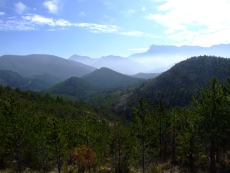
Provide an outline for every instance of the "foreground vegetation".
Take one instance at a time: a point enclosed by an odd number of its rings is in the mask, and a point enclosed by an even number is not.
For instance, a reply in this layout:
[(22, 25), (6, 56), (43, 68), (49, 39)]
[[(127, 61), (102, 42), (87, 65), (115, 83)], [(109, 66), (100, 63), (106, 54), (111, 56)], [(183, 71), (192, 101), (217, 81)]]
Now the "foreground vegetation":
[(230, 99), (230, 80), (225, 85), (213, 79), (209, 86), (201, 91), (199, 95), (193, 97), (193, 101), (189, 106), (181, 108), (177, 107), (170, 109), (165, 109), (163, 101), (159, 100), (155, 105), (143, 98), (139, 98), (139, 106), (132, 107), (132, 120), (123, 124), (119, 119), (107, 120), (89, 108), (81, 102), (67, 102), (58, 97), (54, 98), (47, 94), (43, 95), (32, 92), (23, 92), (19, 90), (14, 90), (8, 87), (0, 87), (0, 169), (20, 173), (25, 171), (30, 172), (36, 171), (41, 172), (49, 172), (55, 170), (59, 172), (114, 172), (118, 173), (139, 172), (159, 172), (163, 170), (172, 170), (175, 168), (180, 171), (199, 172), (205, 171), (209, 172), (230, 171)]

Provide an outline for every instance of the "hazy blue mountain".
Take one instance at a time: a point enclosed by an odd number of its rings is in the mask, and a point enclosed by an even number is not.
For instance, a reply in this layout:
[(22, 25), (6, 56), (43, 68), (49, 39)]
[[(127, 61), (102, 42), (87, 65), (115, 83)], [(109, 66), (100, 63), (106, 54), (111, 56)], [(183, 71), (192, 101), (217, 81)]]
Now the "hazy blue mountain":
[(156, 77), (160, 75), (160, 73), (137, 73), (139, 74), (131, 75), (133, 77), (145, 79), (151, 79)]
[(134, 54), (129, 57), (134, 58), (136, 58), (156, 56), (161, 55), (159, 56), (170, 55), (175, 55), (179, 56), (184, 55), (188, 57), (194, 56), (205, 55), (211, 55), (225, 57), (230, 57), (230, 44), (222, 44), (218, 45), (214, 45), (210, 47), (192, 46), (187, 46), (185, 45), (181, 46), (163, 45), (151, 45), (147, 52)]
[(91, 58), (87, 56), (73, 55), (68, 59), (72, 60), (85, 64), (90, 66), (94, 66), (92, 65), (97, 62), (95, 61), (99, 61), (98, 60), (97, 58)]
[(26, 80), (21, 76), (17, 73), (7, 70), (0, 70), (0, 85), (5, 86), (11, 86), (13, 88), (18, 88), (18, 87), (26, 85), (29, 82)]
[(162, 45), (152, 45), (146, 52), (134, 54), (128, 57), (113, 56), (113, 55), (101, 57), (102, 58), (91, 58), (86, 56), (74, 55), (69, 59), (71, 59), (97, 68), (106, 67), (118, 72), (125, 74), (132, 75), (139, 73), (161, 73), (167, 70), (180, 61), (185, 60), (189, 57), (204, 55), (217, 56), (226, 57), (230, 57), (230, 44), (219, 44), (221, 45), (216, 45), (209, 47), (194, 46), (190, 46), (182, 45), (184, 46)]
[(104, 67), (109, 68), (120, 73), (127, 74), (135, 74), (141, 72), (145, 70), (142, 64), (128, 58), (123, 57), (119, 56), (114, 56), (112, 55), (106, 56), (99, 58), (91, 58), (86, 56), (74, 55), (69, 58), (70, 59), (88, 65), (92, 66), (96, 68), (100, 68)]
[(95, 68), (81, 63), (70, 60), (64, 59), (56, 56), (50, 55), (45, 55), (36, 54), (32, 55), (21, 56), (17, 55), (5, 55), (0, 57), (0, 69), (7, 70), (15, 71), (21, 75), (26, 77), (34, 75), (41, 75), (48, 74), (60, 79), (58, 80), (61, 81), (69, 78), (73, 76), (75, 76), (79, 77), (89, 73), (95, 70)]
[(165, 71), (175, 64), (183, 60), (185, 60), (189, 57), (204, 55), (217, 56), (226, 57), (230, 57), (230, 44), (221, 44), (219, 45), (215, 45), (210, 47), (192, 46), (185, 46), (187, 45), (182, 46), (162, 45), (152, 45), (146, 52), (134, 54), (129, 57), (129, 58), (145, 64), (146, 69), (147, 69), (152, 72), (162, 72), (162, 66), (163, 67), (169, 67), (165, 69), (163, 69)]
[(112, 70), (108, 68), (103, 68), (96, 70), (93, 72), (81, 77), (96, 87), (100, 89), (126, 89), (132, 87), (136, 87), (143, 83), (145, 81), (142, 79), (136, 78), (125, 75)]
[(19, 88), (23, 90), (39, 91), (47, 89), (53, 86), (59, 82), (61, 80), (54, 76), (48, 75), (47, 74), (41, 75), (36, 75), (28, 77), (23, 77), (17, 73), (12, 71), (6, 70), (0, 70), (0, 85), (5, 86), (9, 86), (13, 88)]

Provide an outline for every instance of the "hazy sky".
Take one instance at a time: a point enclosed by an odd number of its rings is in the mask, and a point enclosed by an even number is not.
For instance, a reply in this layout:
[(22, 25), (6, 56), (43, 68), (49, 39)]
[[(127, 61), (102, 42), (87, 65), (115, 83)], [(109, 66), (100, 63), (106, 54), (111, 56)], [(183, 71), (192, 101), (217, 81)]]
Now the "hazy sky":
[(230, 0), (18, 0), (0, 0), (0, 55), (7, 54), (21, 54), (42, 53), (58, 55), (68, 59), (72, 54), (87, 55), (93, 57), (98, 57), (111, 54), (116, 55), (127, 56), (131, 54), (147, 50), (151, 44), (164, 45), (196, 45), (207, 46), (224, 43), (230, 43)]

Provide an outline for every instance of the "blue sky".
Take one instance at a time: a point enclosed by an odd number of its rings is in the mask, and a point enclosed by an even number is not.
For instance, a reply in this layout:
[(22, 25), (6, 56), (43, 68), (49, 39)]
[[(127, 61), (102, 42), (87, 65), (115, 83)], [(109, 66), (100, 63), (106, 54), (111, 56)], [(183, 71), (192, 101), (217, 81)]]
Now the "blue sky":
[(134, 53), (146, 51), (151, 44), (162, 45), (192, 45), (209, 46), (217, 44), (230, 43), (230, 1), (228, 0), (127, 0), (32, 0), (0, 0), (0, 55), (7, 54), (29, 54), (33, 53), (52, 54), (67, 58), (74, 54), (84, 55), (97, 58), (101, 56), (112, 55), (128, 56)]

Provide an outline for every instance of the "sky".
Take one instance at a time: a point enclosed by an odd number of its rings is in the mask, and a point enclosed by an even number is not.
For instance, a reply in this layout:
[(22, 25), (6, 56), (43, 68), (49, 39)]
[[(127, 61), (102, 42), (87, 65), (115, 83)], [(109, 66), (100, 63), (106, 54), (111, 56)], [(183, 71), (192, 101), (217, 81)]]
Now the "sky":
[(89, 56), (93, 58), (109, 55), (117, 55), (126, 57), (134, 53), (147, 51), (151, 45), (192, 45), (207, 46), (230, 43), (230, 1), (228, 0), (0, 0), (0, 55), (9, 54), (18, 54), (22, 55), (31, 54), (50, 54), (68, 58), (74, 54)]

